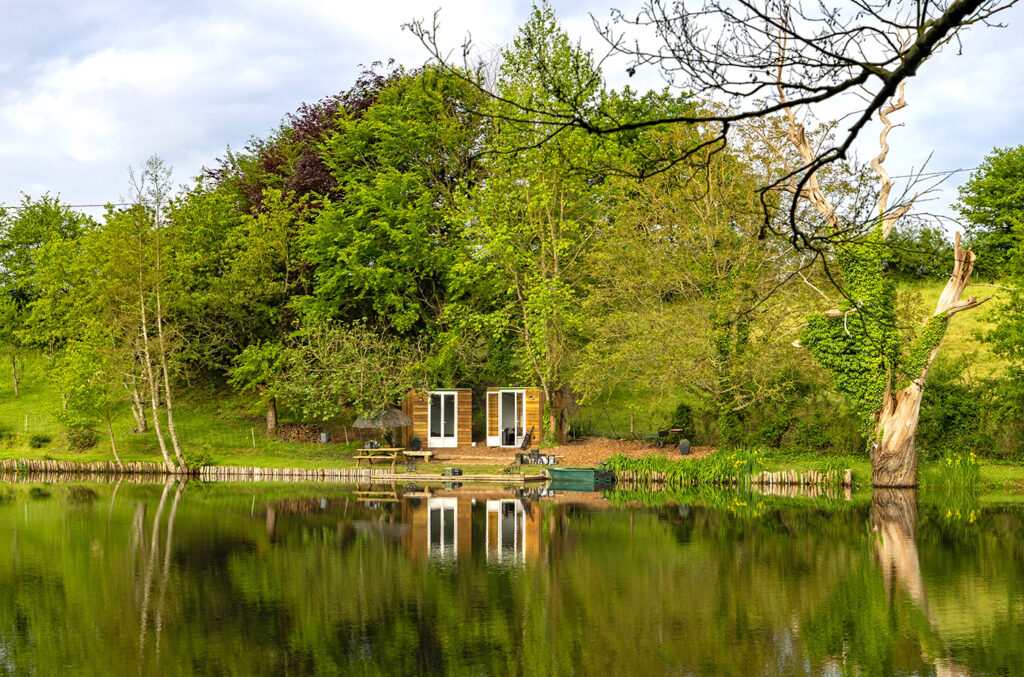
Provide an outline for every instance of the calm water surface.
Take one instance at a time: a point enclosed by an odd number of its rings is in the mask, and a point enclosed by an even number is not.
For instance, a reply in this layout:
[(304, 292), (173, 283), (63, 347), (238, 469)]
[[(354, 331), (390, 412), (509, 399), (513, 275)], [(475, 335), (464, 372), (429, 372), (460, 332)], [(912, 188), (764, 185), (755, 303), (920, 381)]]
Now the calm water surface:
[(350, 675), (671, 675), (1024, 674), (1024, 511), (1017, 507), (980, 506), (976, 496), (923, 497), (904, 492), (866, 494), (854, 500), (791, 498), (708, 492), (670, 495), (639, 491), (521, 498), (502, 488), (362, 488), (331, 485), (124, 484), (0, 484), (0, 674), (169, 675), (345, 674)]

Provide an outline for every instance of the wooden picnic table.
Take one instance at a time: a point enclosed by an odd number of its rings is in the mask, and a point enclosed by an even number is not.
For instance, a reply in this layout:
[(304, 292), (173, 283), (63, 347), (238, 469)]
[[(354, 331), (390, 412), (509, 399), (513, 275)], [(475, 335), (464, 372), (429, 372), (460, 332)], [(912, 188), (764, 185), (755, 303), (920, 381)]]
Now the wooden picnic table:
[(374, 461), (381, 460), (391, 460), (391, 471), (394, 472), (395, 465), (400, 452), (405, 450), (402, 448), (389, 448), (382, 447), (370, 449), (361, 449), (362, 454), (354, 456), (358, 468), (363, 460), (365, 460), (372, 465)]

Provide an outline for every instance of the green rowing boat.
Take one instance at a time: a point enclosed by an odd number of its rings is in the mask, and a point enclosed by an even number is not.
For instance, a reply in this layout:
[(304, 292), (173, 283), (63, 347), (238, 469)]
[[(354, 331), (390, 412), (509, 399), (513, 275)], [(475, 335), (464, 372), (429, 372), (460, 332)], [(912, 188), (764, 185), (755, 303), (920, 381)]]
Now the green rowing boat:
[(596, 488), (611, 485), (614, 481), (614, 473), (610, 470), (595, 468), (567, 468), (550, 466), (546, 468), (552, 481), (552, 485), (559, 485), (566, 490), (570, 489), (580, 491), (592, 491)]

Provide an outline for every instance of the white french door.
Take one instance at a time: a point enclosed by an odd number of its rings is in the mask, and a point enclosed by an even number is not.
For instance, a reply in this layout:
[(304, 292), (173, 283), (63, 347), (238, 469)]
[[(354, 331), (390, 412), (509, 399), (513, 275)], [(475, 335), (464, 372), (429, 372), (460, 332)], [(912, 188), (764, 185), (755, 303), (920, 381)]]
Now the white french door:
[(457, 550), (458, 538), (458, 529), (457, 516), (458, 498), (429, 498), (428, 503), (428, 520), (429, 530), (428, 553), (431, 557), (453, 558)]
[(457, 392), (430, 392), (429, 396), (428, 417), (428, 447), (454, 447), (458, 445), (457, 432)]
[(508, 390), (499, 392), (499, 424), (500, 446), (507, 447), (518, 447), (522, 442), (525, 432), (525, 390)]

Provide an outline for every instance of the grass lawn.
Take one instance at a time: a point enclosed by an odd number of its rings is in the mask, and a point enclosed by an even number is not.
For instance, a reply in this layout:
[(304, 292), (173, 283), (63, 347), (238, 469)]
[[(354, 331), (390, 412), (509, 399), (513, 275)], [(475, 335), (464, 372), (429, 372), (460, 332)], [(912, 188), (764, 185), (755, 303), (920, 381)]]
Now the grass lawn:
[[(943, 341), (940, 354), (955, 357), (975, 352), (976, 358), (972, 370), (975, 375), (981, 377), (993, 376), (1005, 369), (1007, 365), (1005, 361), (992, 354), (990, 346), (979, 339), (977, 335), (993, 327), (994, 314), (1000, 304), (1008, 299), (1009, 291), (992, 287), (973, 286), (968, 288), (964, 296), (992, 297), (992, 299), (977, 308), (954, 315)], [(933, 312), (945, 283), (928, 283), (926, 284), (900, 284), (899, 291), (919, 292), (927, 312)]]
[[(264, 436), (262, 419), (245, 410), (245, 400), (232, 394), (214, 394), (193, 390), (187, 397), (179, 393), (175, 405), (175, 421), (179, 439), (185, 451), (209, 453), (215, 464), (275, 467), (351, 467), (356, 444), (315, 444), (284, 441)], [(0, 458), (16, 458), (85, 461), (107, 461), (113, 459), (105, 422), (96, 424), (97, 444), (91, 449), (81, 452), (69, 450), (56, 414), (60, 409), (60, 394), (47, 380), (45, 359), (35, 356), (28, 359), (19, 395), (15, 397), (10, 379), (0, 379)], [(124, 461), (160, 461), (161, 457), (156, 435), (152, 428), (152, 412), (147, 409), (150, 431), (140, 434), (131, 432), (136, 425), (126, 404), (116, 412), (112, 422), (118, 451)], [(52, 439), (40, 448), (30, 447), (33, 435), (46, 435)], [(165, 426), (164, 436), (170, 446), (170, 440)]]

